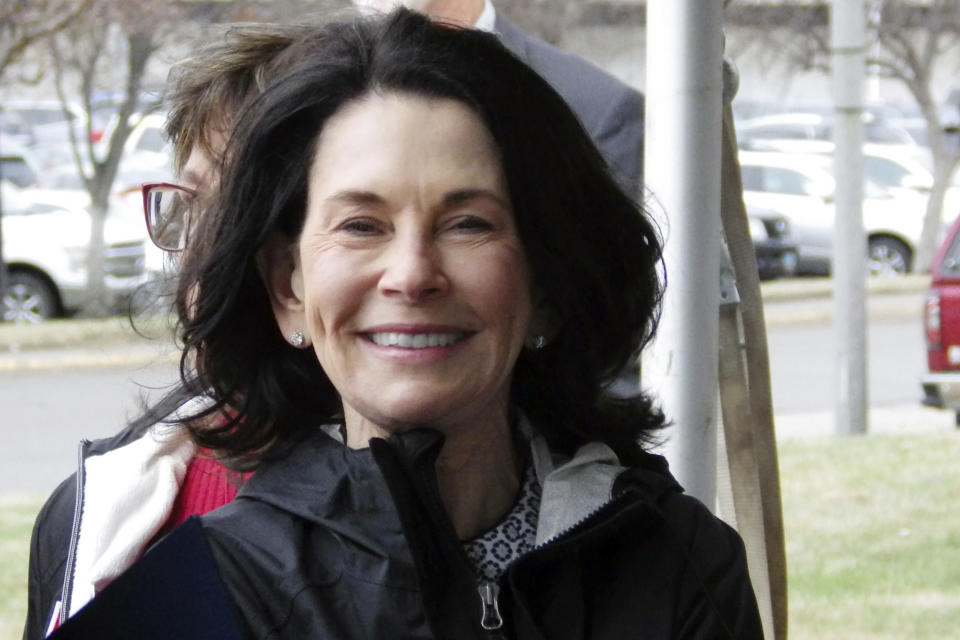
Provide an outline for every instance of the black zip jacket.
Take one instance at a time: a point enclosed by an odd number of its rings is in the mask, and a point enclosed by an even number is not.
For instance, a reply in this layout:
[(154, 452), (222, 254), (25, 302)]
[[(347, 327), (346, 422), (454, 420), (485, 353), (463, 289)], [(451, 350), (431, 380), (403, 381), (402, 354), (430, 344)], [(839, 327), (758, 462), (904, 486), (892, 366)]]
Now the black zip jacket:
[(28, 612), (23, 634), (23, 640), (39, 640), (45, 637), (48, 624), (57, 602), (61, 601), (65, 583), (70, 574), (67, 570), (70, 560), (70, 550), (76, 539), (74, 528), (78, 510), (82, 504), (82, 481), (78, 483), (78, 474), (82, 473), (84, 458), (103, 454), (129, 444), (143, 435), (144, 429), (139, 426), (131, 426), (109, 438), (81, 442), (78, 451), (78, 471), (67, 478), (55, 489), (42, 508), (35, 521), (31, 539), (28, 578)]
[(648, 455), (643, 466), (627, 470), (616, 479), (612, 501), (568, 531), (517, 560), (496, 585), (479, 582), (438, 496), (433, 468), (443, 437), (433, 431), (415, 430), (383, 440), (374, 438), (369, 449), (351, 450), (320, 432), (291, 448), (286, 455), (264, 463), (232, 503), (202, 517), (204, 530), (247, 638), (506, 638), (563, 640), (576, 638), (727, 639), (749, 640), (763, 636), (740, 537), (696, 500), (684, 495), (659, 456)]

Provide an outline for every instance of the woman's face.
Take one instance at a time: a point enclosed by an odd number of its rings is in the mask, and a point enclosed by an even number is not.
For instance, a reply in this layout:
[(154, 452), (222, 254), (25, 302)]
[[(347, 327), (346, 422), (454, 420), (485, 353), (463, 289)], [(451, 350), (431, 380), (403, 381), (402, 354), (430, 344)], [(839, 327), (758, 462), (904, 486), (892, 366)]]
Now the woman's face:
[(334, 114), (323, 130), (310, 174), (308, 205), (304, 229), (294, 254), (291, 288), (302, 302), (306, 333), (325, 371), (343, 398), (348, 434), (361, 422), (382, 433), (417, 426), (430, 426), (448, 431), (480, 420), (506, 420), (511, 373), (526, 336), (531, 315), (530, 279), (494, 140), (476, 114), (460, 102), (398, 94), (372, 94)]

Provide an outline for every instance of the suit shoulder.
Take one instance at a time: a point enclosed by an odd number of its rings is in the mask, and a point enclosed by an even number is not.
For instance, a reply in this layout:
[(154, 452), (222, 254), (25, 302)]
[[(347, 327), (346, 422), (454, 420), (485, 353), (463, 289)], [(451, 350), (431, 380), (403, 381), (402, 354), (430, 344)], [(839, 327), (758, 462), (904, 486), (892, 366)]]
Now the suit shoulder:
[(608, 72), (579, 56), (561, 49), (525, 32), (498, 15), (497, 28), (505, 45), (548, 81), (569, 101), (577, 99), (587, 99), (599, 103), (608, 101), (612, 96), (618, 99), (634, 102), (642, 102), (642, 96), (639, 91), (618, 79)]

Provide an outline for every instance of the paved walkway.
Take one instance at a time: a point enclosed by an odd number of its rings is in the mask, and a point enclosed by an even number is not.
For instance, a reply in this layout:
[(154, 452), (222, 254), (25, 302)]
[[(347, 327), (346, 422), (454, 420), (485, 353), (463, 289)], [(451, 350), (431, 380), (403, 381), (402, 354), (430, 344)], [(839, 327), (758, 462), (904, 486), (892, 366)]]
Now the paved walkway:
[(0, 353), (0, 372), (59, 370), (82, 368), (113, 367), (124, 367), (135, 368), (155, 363), (166, 362), (175, 363), (179, 362), (179, 352), (170, 343), (145, 342), (128, 342), (87, 347), (83, 346), (13, 350)]
[[(954, 412), (925, 407), (917, 403), (906, 405), (871, 407), (868, 413), (868, 428), (870, 434), (902, 434), (956, 431)], [(816, 411), (814, 412), (782, 413), (775, 415), (775, 427), (778, 440), (802, 438), (823, 438), (836, 436), (835, 420), (832, 411)]]

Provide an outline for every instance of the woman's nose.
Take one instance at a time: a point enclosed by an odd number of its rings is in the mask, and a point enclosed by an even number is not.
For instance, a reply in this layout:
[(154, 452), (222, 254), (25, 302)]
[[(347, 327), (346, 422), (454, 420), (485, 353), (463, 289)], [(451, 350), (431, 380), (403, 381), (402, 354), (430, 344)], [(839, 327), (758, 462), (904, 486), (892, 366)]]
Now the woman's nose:
[(397, 237), (391, 242), (391, 246), (384, 257), (386, 261), (379, 285), (381, 292), (415, 302), (445, 294), (450, 285), (441, 265), (441, 257), (436, 246), (427, 239), (419, 237)]

